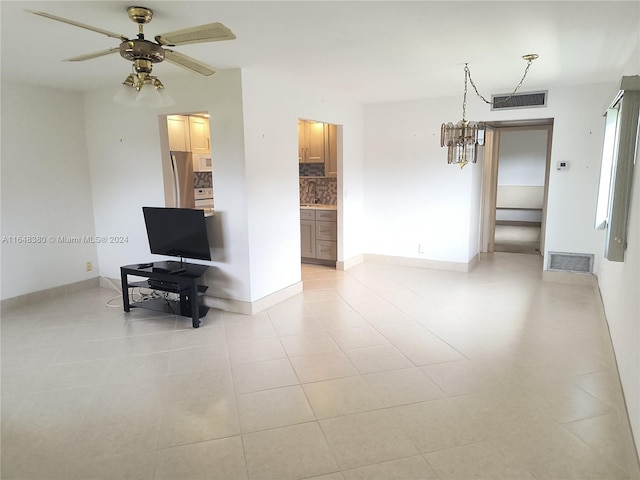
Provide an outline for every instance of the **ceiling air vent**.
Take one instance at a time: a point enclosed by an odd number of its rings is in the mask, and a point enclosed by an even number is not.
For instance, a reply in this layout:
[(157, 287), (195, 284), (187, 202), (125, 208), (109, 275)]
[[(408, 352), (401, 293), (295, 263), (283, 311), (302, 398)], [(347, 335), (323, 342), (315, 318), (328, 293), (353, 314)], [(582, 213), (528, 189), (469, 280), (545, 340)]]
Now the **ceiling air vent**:
[(547, 106), (547, 97), (548, 91), (539, 91), (537, 92), (518, 93), (511, 96), (508, 94), (502, 94), (492, 95), (491, 110), (520, 109), (523, 108), (539, 108)]
[(550, 257), (549, 264), (549, 270), (556, 271), (587, 273), (592, 273), (594, 256), (593, 254), (562, 253), (558, 252), (549, 252)]

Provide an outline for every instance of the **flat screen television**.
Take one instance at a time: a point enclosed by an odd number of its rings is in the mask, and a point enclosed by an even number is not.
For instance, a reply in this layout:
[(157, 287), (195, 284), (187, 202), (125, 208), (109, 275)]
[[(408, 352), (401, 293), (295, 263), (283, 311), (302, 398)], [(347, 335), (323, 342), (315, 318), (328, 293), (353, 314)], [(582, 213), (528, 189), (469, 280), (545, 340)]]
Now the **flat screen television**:
[(210, 249), (205, 221), (204, 210), (180, 208), (142, 207), (143, 211), (151, 253), (155, 254), (185, 258), (204, 260), (211, 260)]

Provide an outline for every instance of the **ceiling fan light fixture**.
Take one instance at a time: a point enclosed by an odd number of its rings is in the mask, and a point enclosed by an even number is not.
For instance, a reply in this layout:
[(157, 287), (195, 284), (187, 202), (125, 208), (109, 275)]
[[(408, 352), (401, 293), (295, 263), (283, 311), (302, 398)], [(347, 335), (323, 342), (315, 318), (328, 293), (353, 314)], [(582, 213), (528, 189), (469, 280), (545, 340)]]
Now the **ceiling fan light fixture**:
[(122, 85), (130, 87), (134, 87), (135, 85), (135, 78), (133, 74), (129, 74), (122, 83)]
[(150, 107), (155, 107), (162, 106), (162, 99), (156, 89), (152, 85), (148, 84), (143, 84), (136, 98), (136, 103), (143, 106)]
[(119, 90), (113, 98), (115, 102), (125, 105), (130, 106), (160, 107), (173, 105), (174, 101), (166, 92), (163, 84), (158, 78), (152, 76), (147, 73), (131, 73), (125, 78)]
[[(136, 98), (138, 93), (134, 87), (133, 83), (133, 79), (131, 74), (122, 84), (113, 98), (113, 101), (120, 104), (130, 106), (139, 106), (136, 102)], [(132, 83), (127, 83), (127, 79), (130, 77), (132, 77), (131, 80)]]
[(165, 92), (164, 86), (160, 80), (156, 77), (152, 77), (147, 75), (139, 90), (139, 92), (135, 100), (136, 104), (148, 107), (160, 107), (172, 105), (174, 103), (172, 98)]

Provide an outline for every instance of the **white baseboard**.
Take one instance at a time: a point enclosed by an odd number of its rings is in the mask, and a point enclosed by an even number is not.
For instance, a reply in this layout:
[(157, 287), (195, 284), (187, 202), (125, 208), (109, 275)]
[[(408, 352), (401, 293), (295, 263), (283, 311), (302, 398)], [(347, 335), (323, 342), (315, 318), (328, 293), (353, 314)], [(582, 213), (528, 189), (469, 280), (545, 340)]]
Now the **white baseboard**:
[(451, 262), (423, 259), (418, 258), (394, 256), (371, 254), (364, 254), (364, 260), (368, 262), (379, 263), (420, 268), (462, 272), (468, 272), (479, 262), (479, 256), (477, 255), (467, 263)]
[(364, 262), (365, 260), (364, 256), (365, 255), (361, 254), (344, 261), (336, 261), (336, 270), (347, 270), (356, 266)]
[[(347, 270), (367, 261), (394, 265), (462, 272), (468, 272), (479, 262), (478, 254), (467, 263), (449, 262), (404, 257), (370, 254), (360, 254), (350, 259), (336, 263), (336, 270)], [(298, 282), (252, 302), (231, 299), (211, 296), (205, 294), (202, 299), (206, 306), (240, 314), (252, 315), (272, 307), (285, 300), (303, 292), (303, 282)], [(72, 293), (86, 288), (99, 287), (120, 291), (120, 279), (113, 279), (105, 277), (95, 277), (90, 279), (41, 291), (31, 293), (20, 296), (2, 300), (1, 307), (3, 312), (41, 300), (45, 300)], [(559, 276), (573, 275), (556, 272), (546, 272), (553, 275), (554, 279)]]
[[(202, 296), (202, 301), (206, 306), (229, 312), (250, 315), (258, 313), (302, 292), (303, 290), (303, 282), (298, 282), (266, 296), (253, 302), (225, 298), (212, 296), (206, 294)], [(114, 289), (120, 292), (121, 284), (120, 279), (113, 279), (105, 277), (100, 277), (100, 287), (105, 288)]]
[(121, 279), (118, 279), (101, 276), (99, 279), (99, 286), (102, 288), (111, 289), (121, 293)]
[(248, 315), (253, 315), (272, 307), (281, 302), (302, 292), (303, 290), (303, 283), (299, 282), (275, 292), (255, 301), (251, 302), (209, 296), (205, 294), (203, 297), (203, 303), (207, 306), (230, 312)]
[(3, 312), (7, 312), (11, 310), (25, 306), (32, 303), (48, 300), (64, 295), (69, 295), (77, 292), (83, 290), (100, 286), (99, 277), (93, 277), (93, 278), (51, 288), (25, 294), (5, 299), (0, 302), (0, 307)]

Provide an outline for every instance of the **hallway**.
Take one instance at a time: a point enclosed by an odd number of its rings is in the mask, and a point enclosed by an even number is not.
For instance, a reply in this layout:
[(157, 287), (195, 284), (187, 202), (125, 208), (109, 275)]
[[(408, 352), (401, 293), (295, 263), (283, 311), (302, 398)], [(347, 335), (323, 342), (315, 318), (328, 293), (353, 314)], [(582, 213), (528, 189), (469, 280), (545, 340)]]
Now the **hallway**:
[(537, 225), (525, 226), (527, 225), (496, 225), (495, 228), (494, 252), (522, 253), (527, 254), (535, 254), (540, 255), (541, 226)]

